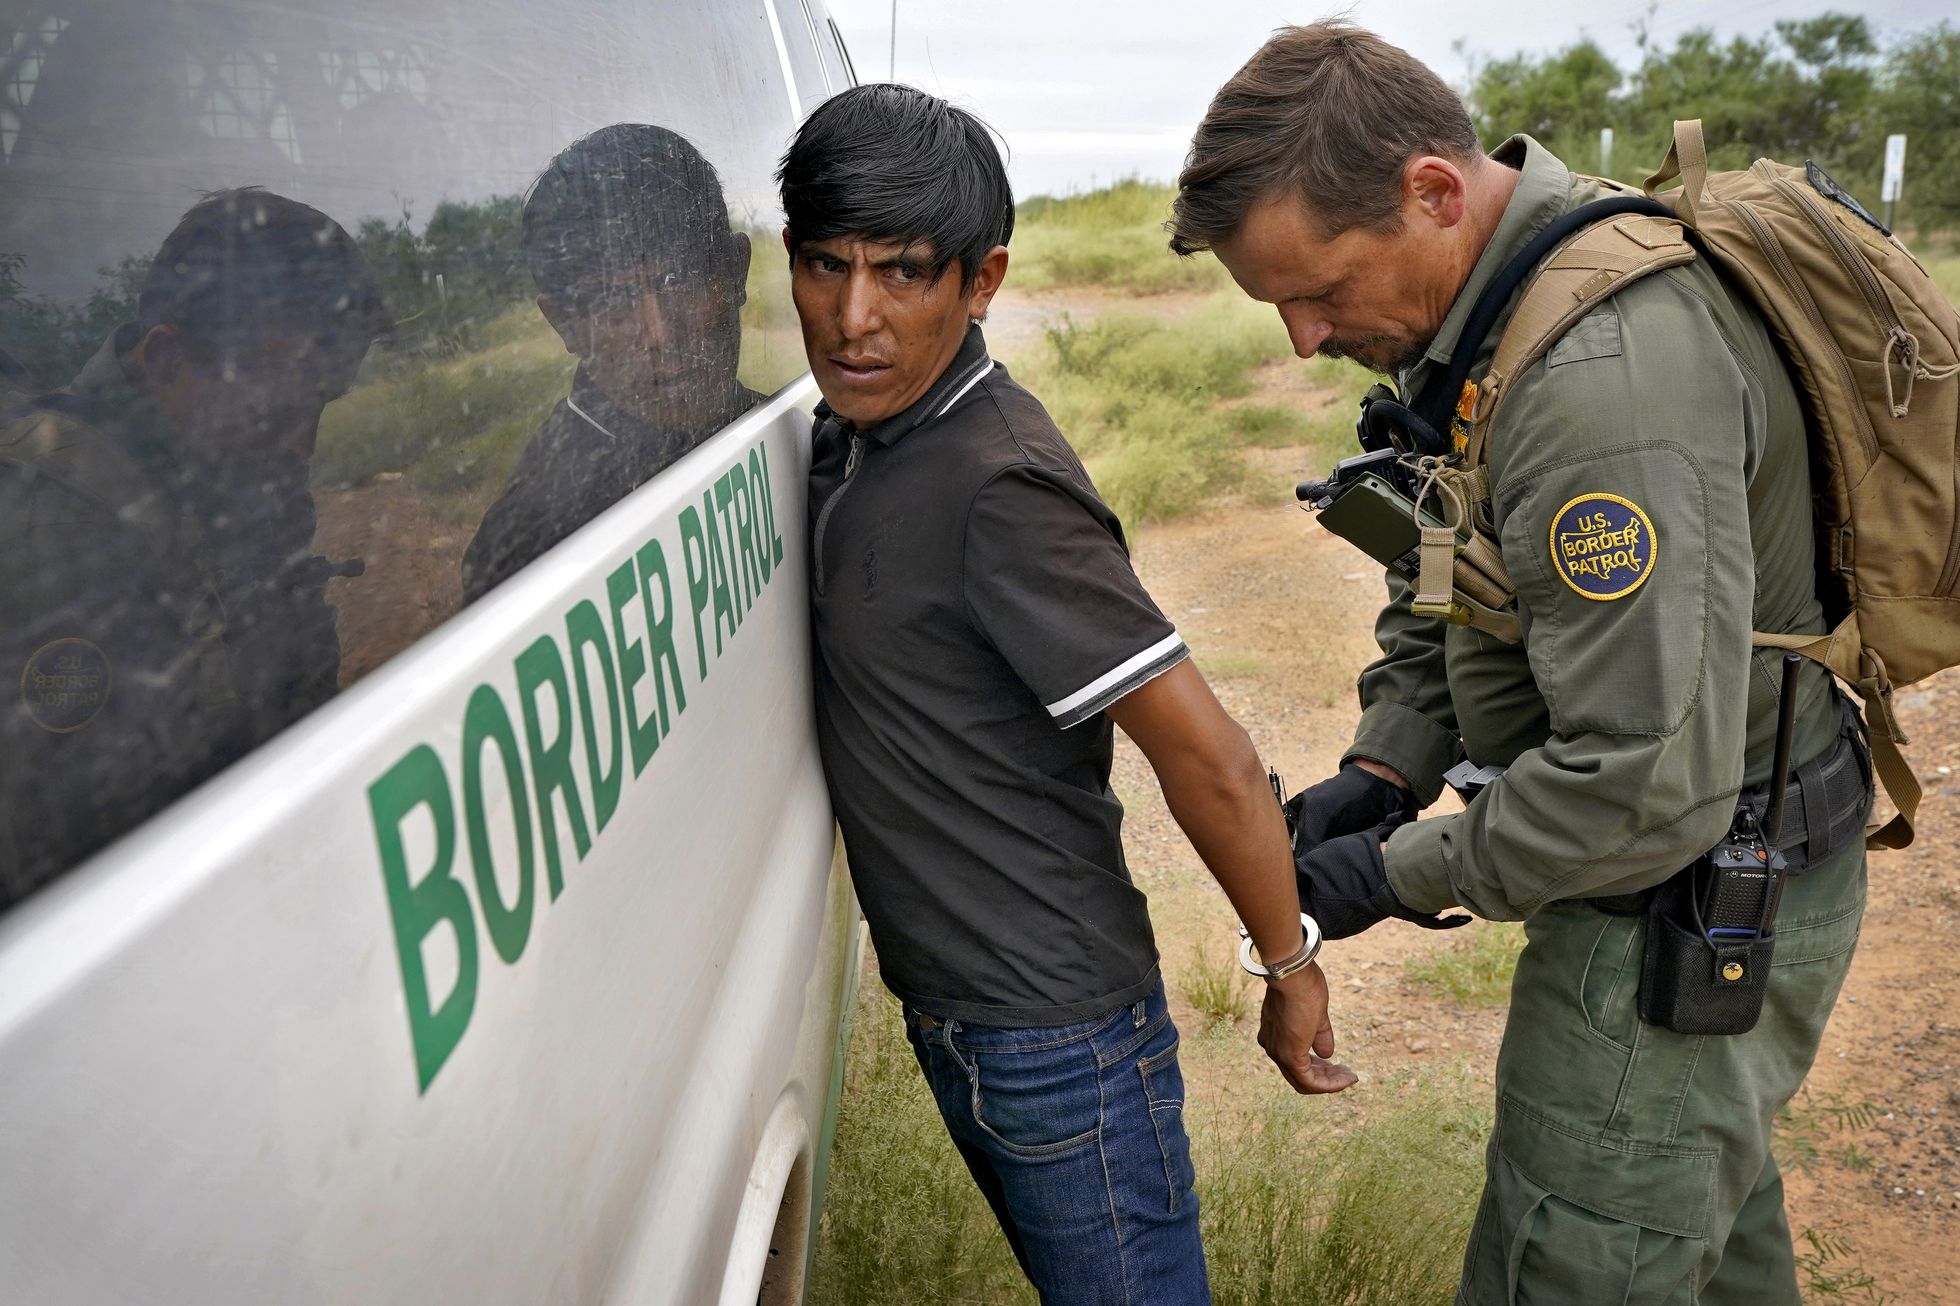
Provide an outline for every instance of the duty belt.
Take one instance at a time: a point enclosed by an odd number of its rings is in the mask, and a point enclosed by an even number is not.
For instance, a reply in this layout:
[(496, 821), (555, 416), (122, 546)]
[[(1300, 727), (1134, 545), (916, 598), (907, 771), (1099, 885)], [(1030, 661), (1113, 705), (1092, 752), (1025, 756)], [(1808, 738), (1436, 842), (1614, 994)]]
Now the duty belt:
[[(1783, 825), (1776, 846), (1787, 862), (1787, 874), (1797, 875), (1846, 848), (1864, 843), (1865, 826), (1874, 798), (1872, 765), (1863, 722), (1847, 701), (1837, 696), (1846, 723), (1834, 747), (1793, 771), (1785, 791)], [(1593, 906), (1611, 915), (1638, 915), (1645, 911), (1651, 890), (1585, 899)], [(1769, 804), (1769, 785), (1765, 784), (1746, 789), (1738, 796), (1737, 811), (1751, 811), (1758, 829)]]
[[(1872, 764), (1863, 724), (1845, 703), (1847, 723), (1834, 748), (1794, 771), (1785, 792), (1783, 832), (1776, 845), (1783, 852), (1791, 874), (1798, 874), (1847, 847), (1864, 842), (1864, 827), (1874, 799)], [(1737, 807), (1747, 806), (1760, 821), (1769, 804), (1768, 785), (1744, 791)]]

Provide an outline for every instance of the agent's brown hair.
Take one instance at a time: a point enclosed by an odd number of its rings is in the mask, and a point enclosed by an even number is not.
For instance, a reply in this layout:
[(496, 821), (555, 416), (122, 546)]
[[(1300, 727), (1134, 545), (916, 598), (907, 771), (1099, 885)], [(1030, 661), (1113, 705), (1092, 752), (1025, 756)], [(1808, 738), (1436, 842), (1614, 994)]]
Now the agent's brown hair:
[(1357, 227), (1386, 232), (1399, 228), (1402, 168), (1413, 157), (1432, 154), (1465, 165), (1479, 155), (1478, 137), (1460, 98), (1437, 74), (1405, 51), (1343, 20), (1330, 20), (1303, 27), (1282, 27), (1216, 94), (1193, 139), (1173, 205), (1171, 249), (1181, 255), (1206, 250), (1235, 233), (1253, 206), (1289, 191), (1300, 196), (1328, 239)]

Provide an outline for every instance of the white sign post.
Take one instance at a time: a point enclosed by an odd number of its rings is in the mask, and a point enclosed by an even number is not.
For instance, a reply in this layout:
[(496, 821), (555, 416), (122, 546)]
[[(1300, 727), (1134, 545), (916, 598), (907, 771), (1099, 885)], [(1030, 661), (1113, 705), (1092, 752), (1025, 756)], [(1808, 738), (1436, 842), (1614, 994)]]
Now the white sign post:
[(1614, 136), (1614, 130), (1610, 127), (1605, 127), (1600, 130), (1600, 172), (1602, 176), (1610, 177), (1611, 173)]
[(1893, 133), (1886, 138), (1881, 198), (1885, 205), (1885, 223), (1888, 228), (1892, 226), (1894, 204), (1902, 195), (1906, 135)]

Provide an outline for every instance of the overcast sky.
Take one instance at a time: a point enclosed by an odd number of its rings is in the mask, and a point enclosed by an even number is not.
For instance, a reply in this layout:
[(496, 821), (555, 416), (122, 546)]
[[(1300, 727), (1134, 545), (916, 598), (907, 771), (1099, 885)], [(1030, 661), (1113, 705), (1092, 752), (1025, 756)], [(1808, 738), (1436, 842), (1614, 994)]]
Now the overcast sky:
[[(1016, 196), (1077, 191), (1129, 174), (1171, 180), (1210, 97), (1275, 27), (1339, 11), (1260, 0), (898, 0), (896, 79), (925, 87), (977, 112), (1006, 136)], [(1831, 7), (1825, 0), (1737, 0), (1723, 5), (1640, 0), (1358, 0), (1349, 11), (1356, 20), (1417, 54), (1456, 85), (1468, 82), (1469, 56), (1552, 51), (1590, 35), (1626, 68), (1633, 63), (1634, 24), (1652, 10), (1651, 29), (1664, 46), (1692, 27), (1712, 26), (1724, 34), (1765, 34), (1776, 19), (1811, 17)], [(863, 81), (885, 80), (890, 39), (891, 0), (827, 0)], [(1953, 0), (1874, 0), (1857, 6), (1885, 40), (1953, 16)]]

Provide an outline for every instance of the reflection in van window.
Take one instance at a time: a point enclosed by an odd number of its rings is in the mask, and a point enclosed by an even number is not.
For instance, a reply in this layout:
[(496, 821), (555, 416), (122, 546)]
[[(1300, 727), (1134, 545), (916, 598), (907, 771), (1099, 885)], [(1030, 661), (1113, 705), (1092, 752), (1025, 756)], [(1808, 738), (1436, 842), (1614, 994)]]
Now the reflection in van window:
[(771, 173), (795, 125), (776, 35), (805, 36), (766, 0), (591, 0), (543, 19), (526, 0), (339, 0), (295, 6), (282, 0), (47, 0), (0, 21), (0, 638), (0, 909), (144, 820), (398, 654), (716, 431), (805, 370), (782, 257), (751, 257), (757, 240), (773, 249), (782, 223)]
[(375, 277), (349, 233), (319, 210), (269, 191), (241, 188), (197, 203), (165, 238), (138, 286), (132, 319), (118, 324), (65, 388), (12, 402), (0, 432), (0, 631), (6, 631), (5, 666), (21, 670), (20, 710), (2, 716), (5, 897), (11, 899), (101, 843), (108, 833), (155, 810), (334, 695), (341, 658), (325, 583), (339, 569), (313, 551), (315, 515), (308, 474), (323, 408), (349, 388), (372, 340), (391, 322)]
[(488, 510), (463, 560), (465, 602), (475, 600), (763, 398), (739, 383), (740, 319), (752, 250), (747, 234), (730, 230), (721, 184), (712, 166), (685, 138), (658, 126), (620, 123), (586, 136), (558, 155), (533, 187), (524, 207), (520, 239), (542, 314), (578, 364), (570, 394), (555, 407), (525, 447), (505, 489)]

